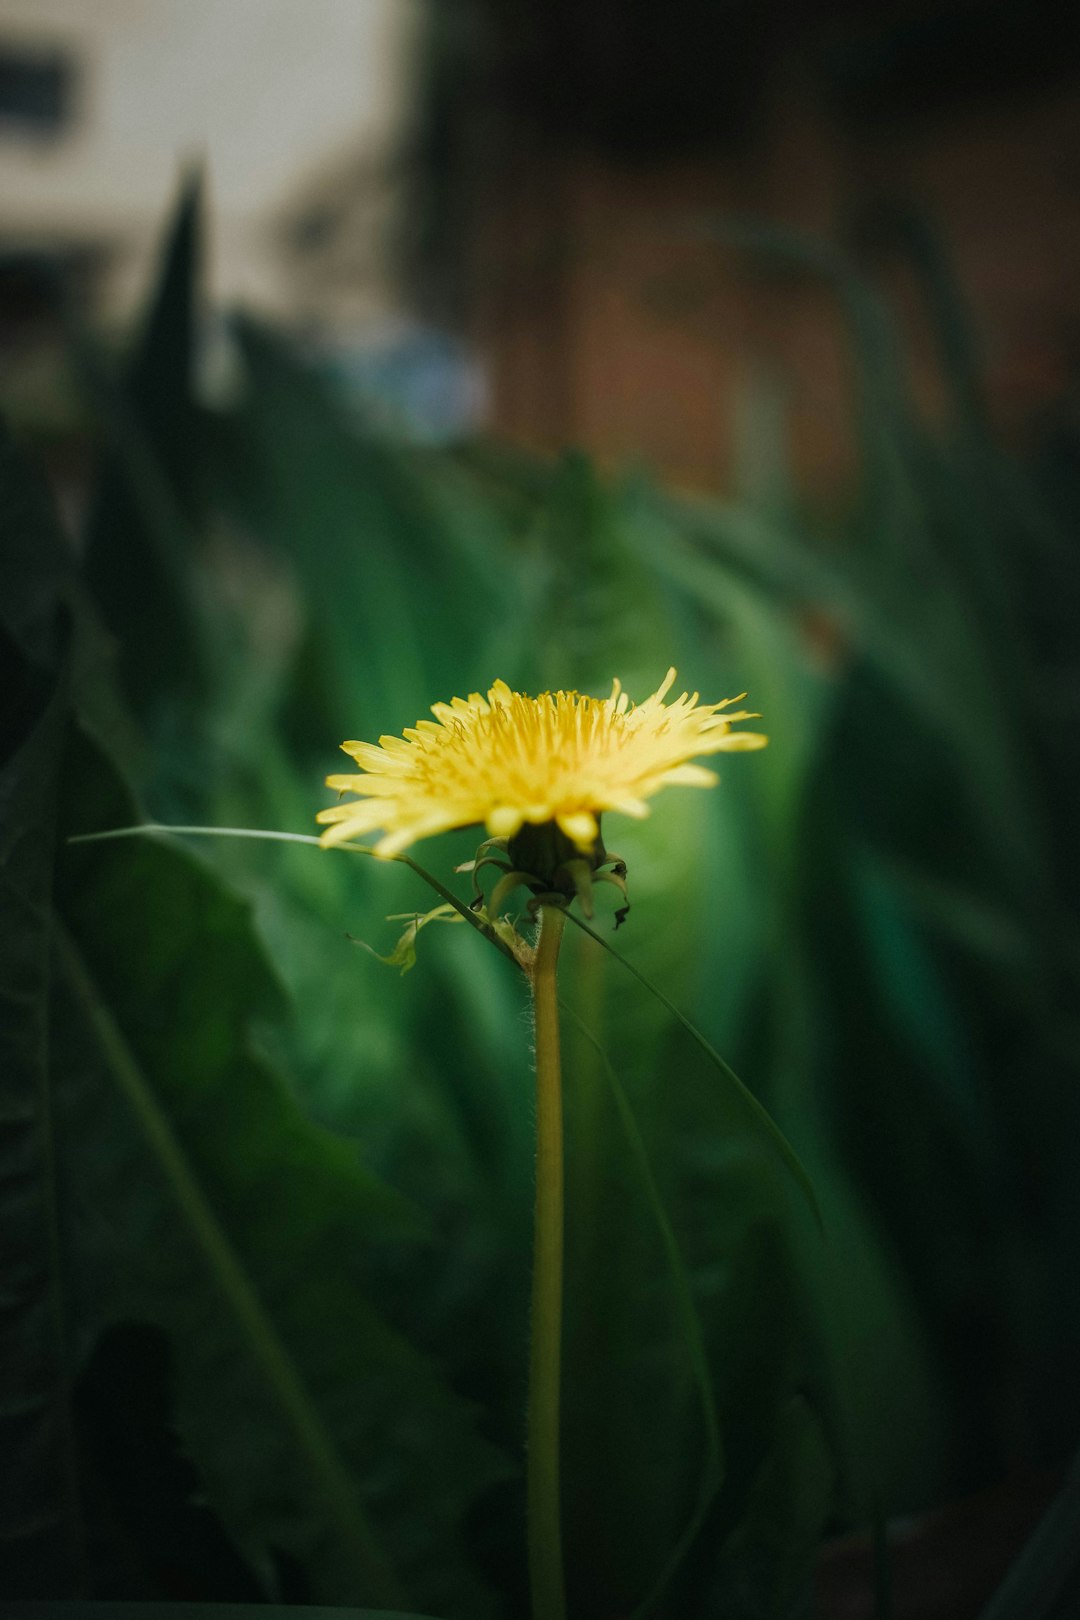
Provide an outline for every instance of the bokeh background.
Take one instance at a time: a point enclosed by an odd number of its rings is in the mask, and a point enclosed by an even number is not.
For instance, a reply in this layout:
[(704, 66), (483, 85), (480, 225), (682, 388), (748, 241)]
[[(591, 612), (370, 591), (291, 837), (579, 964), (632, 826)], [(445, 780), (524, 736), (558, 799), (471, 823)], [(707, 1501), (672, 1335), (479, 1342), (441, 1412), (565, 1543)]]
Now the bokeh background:
[[(1072, 1461), (1080, 1423), (1077, 775), (1080, 245), (1080, 19), (1067, 5), (895, 0), (883, 5), (527, 0), (0, 0), (0, 281), (2, 788), (3, 1227), (9, 1252), (0, 1423), (6, 1435), (0, 1592), (12, 1599), (346, 1605), (471, 1620), (526, 1614), (522, 1470), (533, 1125), (524, 995), (507, 964), (464, 927), (425, 927), (407, 977), (375, 959), (433, 899), (410, 871), (258, 840), (167, 837), (70, 846), (68, 836), (141, 822), (311, 832), (340, 738), (399, 731), (439, 700), (491, 684), (651, 692), (670, 663), (707, 699), (749, 690), (772, 744), (730, 762), (715, 793), (669, 792), (646, 823), (604, 827), (629, 866), (633, 911), (614, 944), (729, 1060), (788, 1135), (815, 1184), (824, 1236), (767, 1135), (667, 1009), (584, 937), (567, 944), (568, 1282), (563, 1455), (569, 1598), (573, 1618), (1067, 1620), (1080, 1606), (1080, 1526)], [(442, 882), (473, 852), (469, 832), (420, 852)]]

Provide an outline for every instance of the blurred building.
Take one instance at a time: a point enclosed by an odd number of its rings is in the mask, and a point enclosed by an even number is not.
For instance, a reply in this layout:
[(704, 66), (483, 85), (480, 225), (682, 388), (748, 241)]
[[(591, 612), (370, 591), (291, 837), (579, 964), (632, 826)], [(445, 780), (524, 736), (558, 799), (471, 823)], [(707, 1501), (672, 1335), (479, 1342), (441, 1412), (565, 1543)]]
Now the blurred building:
[(486, 361), (495, 426), (514, 438), (545, 447), (579, 443), (615, 464), (638, 459), (685, 483), (736, 488), (781, 477), (769, 450), (790, 434), (797, 487), (826, 501), (851, 485), (858, 408), (852, 351), (831, 269), (853, 262), (893, 296), (902, 320), (915, 391), (929, 412), (944, 413), (965, 365), (961, 314), (971, 322), (994, 423), (1013, 439), (1072, 386), (1080, 341), (1080, 10), (1053, 0), (888, 0), (872, 7), (834, 0), (790, 6), (777, 0), (549, 0), (545, 6), (478, 0), (439, 12), (428, 153), (434, 227), (423, 292), (460, 322)]
[(184, 163), (203, 164), (211, 209), (207, 288), (218, 307), (239, 302), (280, 320), (328, 362), (347, 390), (386, 402), (388, 418), (429, 439), (477, 425), (544, 451), (578, 444), (611, 464), (641, 461), (684, 484), (750, 491), (784, 484), (827, 502), (851, 486), (861, 402), (835, 274), (855, 263), (895, 300), (919, 403), (942, 417), (965, 359), (961, 314), (976, 338), (987, 412), (1013, 440), (1074, 387), (1080, 334), (1080, 9), (1059, 0), (805, 0), (543, 0), (0, 0), (0, 400), (40, 427), (59, 399), (60, 339), (42, 340), (41, 265), (61, 269), (90, 315), (122, 332), (152, 273), (152, 260)]
[(0, 0), (0, 338), (4, 359), (3, 402), (37, 426), (57, 407), (58, 345), (49, 334), (48, 272), (61, 271), (84, 313), (100, 327), (125, 330), (152, 277), (154, 258), (185, 167), (198, 164), (205, 172), (209, 209), (207, 289), (216, 305), (242, 304), (319, 340), (329, 333), (355, 343), (374, 330), (383, 344), (405, 317), (392, 264), (403, 202), (402, 151), (409, 138), (419, 0), (99, 0)]
[[(406, 0), (91, 0), (0, 0), (0, 243), (6, 256), (35, 251), (78, 261), (93, 275), (99, 308), (122, 313), (141, 288), (182, 165), (200, 163), (207, 171), (213, 208), (212, 288), (216, 297), (295, 317), (298, 296), (317, 314), (348, 285), (346, 316), (381, 312), (394, 297), (375, 243), (385, 236), (404, 121), (417, 9)], [(342, 187), (357, 194), (366, 210), (362, 245), (335, 243), (337, 276), (296, 277), (297, 249), (328, 246), (335, 226), (326, 197)]]

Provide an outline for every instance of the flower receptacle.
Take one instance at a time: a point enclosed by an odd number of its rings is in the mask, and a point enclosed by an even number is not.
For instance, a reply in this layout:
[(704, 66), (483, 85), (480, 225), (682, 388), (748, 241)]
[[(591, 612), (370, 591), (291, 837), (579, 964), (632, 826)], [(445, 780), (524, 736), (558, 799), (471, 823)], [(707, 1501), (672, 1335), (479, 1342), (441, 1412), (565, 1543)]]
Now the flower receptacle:
[(526, 886), (535, 894), (560, 894), (568, 901), (580, 893), (582, 876), (586, 878), (607, 859), (597, 817), (598, 833), (591, 851), (584, 851), (553, 821), (523, 824), (507, 842), (507, 859), (512, 869), (529, 875)]

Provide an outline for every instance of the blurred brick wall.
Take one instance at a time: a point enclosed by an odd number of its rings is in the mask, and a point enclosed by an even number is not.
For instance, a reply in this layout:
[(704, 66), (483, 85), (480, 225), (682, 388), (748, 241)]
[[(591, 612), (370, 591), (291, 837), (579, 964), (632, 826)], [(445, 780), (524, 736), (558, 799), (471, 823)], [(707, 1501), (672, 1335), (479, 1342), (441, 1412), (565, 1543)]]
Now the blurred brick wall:
[(1060, 399), (1073, 381), (1080, 323), (1080, 84), (979, 109), (935, 112), (878, 133), (854, 137), (830, 116), (796, 67), (775, 71), (760, 135), (739, 154), (635, 169), (534, 144), (511, 153), (476, 218), (468, 325), (489, 367), (494, 431), (540, 448), (582, 445), (608, 463), (644, 462), (680, 484), (727, 489), (738, 481), (756, 398), (779, 400), (792, 430), (795, 483), (805, 497), (828, 502), (849, 486), (856, 456), (852, 350), (836, 301), (819, 280), (779, 272), (694, 234), (694, 220), (736, 214), (784, 226), (852, 251), (900, 314), (919, 404), (934, 415), (945, 410), (946, 392), (919, 275), (897, 242), (868, 251), (851, 224), (886, 209), (912, 209), (931, 226), (951, 264), (979, 344), (993, 420), (1008, 440), (1017, 441), (1038, 412)]

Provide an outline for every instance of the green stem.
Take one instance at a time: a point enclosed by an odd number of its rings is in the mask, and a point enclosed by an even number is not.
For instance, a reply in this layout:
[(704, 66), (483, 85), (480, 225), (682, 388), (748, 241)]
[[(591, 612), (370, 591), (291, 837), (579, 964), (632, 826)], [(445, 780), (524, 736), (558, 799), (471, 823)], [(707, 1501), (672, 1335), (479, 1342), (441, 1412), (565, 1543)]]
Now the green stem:
[(563, 1138), (559, 1020), (556, 980), (558, 955), (566, 916), (561, 907), (541, 906), (536, 956), (529, 975), (534, 1007), (537, 1092), (537, 1142), (534, 1247), (527, 1431), (527, 1508), (532, 1620), (565, 1620), (561, 1531), (559, 1450), (563, 1267)]

